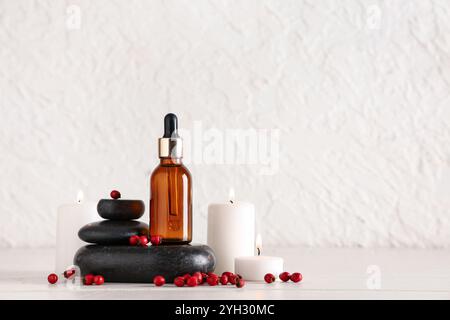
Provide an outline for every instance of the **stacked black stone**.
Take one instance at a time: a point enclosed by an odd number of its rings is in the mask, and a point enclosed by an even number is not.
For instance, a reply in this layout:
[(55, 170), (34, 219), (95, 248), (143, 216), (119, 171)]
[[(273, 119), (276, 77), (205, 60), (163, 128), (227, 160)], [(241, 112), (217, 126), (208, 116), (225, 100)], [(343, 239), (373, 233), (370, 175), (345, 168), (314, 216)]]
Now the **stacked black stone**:
[(140, 200), (117, 200), (103, 199), (98, 202), (97, 210), (100, 216), (106, 220), (87, 224), (80, 229), (78, 235), (82, 240), (92, 244), (80, 248), (74, 258), (74, 264), (80, 267), (82, 275), (91, 274), (98, 274), (103, 276), (107, 282), (121, 282), (150, 283), (156, 275), (163, 275), (167, 282), (172, 282), (176, 276), (197, 272), (213, 272), (215, 265), (215, 257), (212, 249), (205, 245), (166, 245), (143, 247), (129, 245), (129, 238), (134, 235), (148, 235), (148, 224), (135, 220), (141, 218), (145, 210), (144, 202)]
[(80, 229), (78, 233), (79, 238), (86, 242), (101, 245), (128, 245), (130, 236), (137, 235), (148, 235), (149, 228), (147, 224), (136, 220), (142, 217), (145, 210), (144, 202), (140, 200), (119, 200), (101, 199), (97, 206), (97, 210), (100, 216), (106, 220), (87, 224)]

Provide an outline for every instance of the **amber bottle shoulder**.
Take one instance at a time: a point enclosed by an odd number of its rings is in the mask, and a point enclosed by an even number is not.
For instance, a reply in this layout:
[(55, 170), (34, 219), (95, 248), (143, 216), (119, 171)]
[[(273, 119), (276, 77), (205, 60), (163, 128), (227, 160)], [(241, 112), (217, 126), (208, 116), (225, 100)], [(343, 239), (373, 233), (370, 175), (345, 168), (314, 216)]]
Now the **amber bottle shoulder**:
[(184, 174), (190, 178), (191, 178), (191, 174), (188, 168), (182, 164), (165, 164), (161, 163), (157, 165), (152, 172), (151, 177), (154, 177), (158, 175), (159, 174), (163, 174), (172, 168), (175, 168), (180, 171), (181, 174)]
[(153, 169), (153, 173), (160, 171), (164, 171), (171, 168), (176, 168), (182, 171), (186, 172), (186, 174), (191, 175), (191, 173), (187, 167), (183, 164), (162, 164), (160, 163)]

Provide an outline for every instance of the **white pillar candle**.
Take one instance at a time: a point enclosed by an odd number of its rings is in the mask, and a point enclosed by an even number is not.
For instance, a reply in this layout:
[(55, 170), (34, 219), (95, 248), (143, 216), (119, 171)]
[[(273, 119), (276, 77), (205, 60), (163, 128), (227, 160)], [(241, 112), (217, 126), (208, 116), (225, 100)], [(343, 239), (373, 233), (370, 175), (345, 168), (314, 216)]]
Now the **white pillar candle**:
[[(267, 273), (271, 273), (277, 278), (279, 274), (283, 272), (283, 268), (284, 262), (282, 258), (276, 257), (258, 255), (256, 256), (243, 256), (235, 258), (235, 273), (241, 275), (245, 280), (250, 281), (264, 281), (264, 277)], [(258, 235), (256, 242), (257, 244), (257, 250), (259, 254), (262, 248), (262, 244), (261, 237)]]
[(216, 204), (210, 204), (208, 207), (208, 218), (207, 241), (208, 245), (213, 249), (216, 257), (216, 264), (215, 273), (220, 274), (226, 271), (234, 272), (234, 258), (241, 256), (247, 256), (254, 255), (255, 245), (254, 246), (255, 232), (255, 210), (253, 204), (246, 202), (237, 202), (232, 200), (228, 203)]
[(97, 209), (96, 211), (97, 204), (93, 202), (84, 202), (82, 192), (79, 192), (77, 198), (77, 202), (72, 204), (66, 204), (62, 205), (58, 208), (57, 219), (56, 242), (55, 272), (59, 273), (65, 271), (67, 267), (73, 265), (73, 259), (76, 252), (79, 248), (86, 244), (78, 237), (78, 232), (81, 227), (98, 219)]

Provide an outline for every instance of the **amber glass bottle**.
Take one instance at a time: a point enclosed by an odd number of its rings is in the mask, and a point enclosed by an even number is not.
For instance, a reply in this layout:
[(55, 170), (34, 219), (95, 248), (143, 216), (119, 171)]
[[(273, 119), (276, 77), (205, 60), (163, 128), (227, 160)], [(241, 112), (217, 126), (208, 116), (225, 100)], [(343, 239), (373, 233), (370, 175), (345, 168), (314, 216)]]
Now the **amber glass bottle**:
[(178, 136), (177, 127), (178, 127), (177, 118), (174, 114), (167, 114), (164, 119), (164, 136), (159, 139), (159, 153), (160, 163), (154, 170), (150, 179), (150, 236), (157, 235), (161, 236), (163, 244), (183, 244), (190, 243), (192, 239), (192, 180), (190, 172), (182, 163), (182, 139)]

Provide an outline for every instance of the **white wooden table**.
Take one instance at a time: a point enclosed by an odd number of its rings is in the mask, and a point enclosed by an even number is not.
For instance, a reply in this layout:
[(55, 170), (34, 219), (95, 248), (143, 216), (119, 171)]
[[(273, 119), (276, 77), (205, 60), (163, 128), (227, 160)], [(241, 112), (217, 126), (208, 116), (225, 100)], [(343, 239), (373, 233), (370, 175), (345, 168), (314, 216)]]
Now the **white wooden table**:
[(218, 287), (201, 286), (193, 288), (179, 288), (169, 285), (158, 288), (150, 284), (105, 284), (101, 286), (88, 286), (69, 288), (62, 284), (54, 286), (48, 285), (46, 278), (53, 270), (53, 249), (8, 249), (0, 250), (0, 299), (450, 299), (450, 250), (377, 249), (315, 249), (295, 248), (271, 249), (267, 248), (264, 254), (282, 256), (285, 260), (285, 270), (292, 272), (298, 271), (303, 273), (304, 279), (301, 284), (279, 282), (269, 285), (262, 282), (248, 283), (242, 290), (232, 286)]

